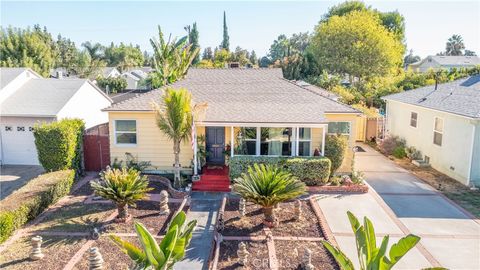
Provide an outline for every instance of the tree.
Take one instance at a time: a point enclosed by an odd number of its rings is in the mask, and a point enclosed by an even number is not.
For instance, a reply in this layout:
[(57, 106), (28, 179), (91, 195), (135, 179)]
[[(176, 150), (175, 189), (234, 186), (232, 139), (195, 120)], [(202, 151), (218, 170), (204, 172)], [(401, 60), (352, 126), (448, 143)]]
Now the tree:
[(477, 54), (473, 51), (469, 50), (465, 50), (465, 51), (464, 55), (467, 56), (476, 56)]
[[(107, 93), (107, 94), (113, 93), (117, 93), (119, 91), (126, 89), (126, 88), (128, 84), (125, 78), (121, 77), (112, 77), (106, 78), (100, 77), (96, 79), (97, 83), (98, 86)], [(108, 93), (107, 92), (107, 86), (108, 88)]]
[[(361, 270), (374, 269), (382, 269), (389, 270), (410, 250), (420, 241), (420, 237), (410, 234), (400, 239), (397, 243), (392, 245), (389, 252), (387, 252), (389, 237), (388, 235), (383, 237), (380, 247), (377, 247), (375, 232), (371, 221), (366, 216), (364, 219), (364, 223), (362, 226), (358, 220), (349, 210), (347, 214), (356, 239), (356, 243), (358, 258)], [(335, 259), (339, 265), (341, 269), (348, 270), (355, 270), (353, 263), (343, 252), (326, 241), (322, 241), (322, 243)]]
[(274, 212), (274, 207), (280, 203), (285, 201), (294, 199), (306, 193), (306, 188), (305, 184), (296, 178), (290, 173), (280, 168), (268, 165), (260, 164), (254, 164), (254, 166), (248, 168), (248, 173), (242, 173), (241, 177), (235, 179), (234, 187), (233, 188), (234, 192), (246, 200), (252, 202), (261, 206), (263, 210), (266, 225), (272, 227), (276, 225), (277, 221)]
[(99, 60), (103, 59), (104, 55), (104, 47), (99, 43), (92, 43), (89, 41), (82, 43), (82, 46), (90, 56), (92, 60)]
[(57, 53), (57, 57), (55, 65), (55, 67), (62, 67), (67, 69), (67, 71), (71, 71), (73, 68), (75, 60), (76, 59), (79, 52), (75, 45), (75, 43), (69, 39), (65, 38), (60, 35), (58, 35), (56, 43)]
[(89, 53), (85, 51), (82, 52), (78, 53), (74, 63), (72, 67), (73, 72), (81, 78), (85, 78), (94, 79), (101, 74), (101, 69), (107, 65), (104, 61), (97, 59), (92, 59)]
[(330, 18), (327, 22), (321, 23), (316, 27), (314, 35), (312, 39), (311, 50), (317, 61), (331, 73), (346, 74), (361, 79), (367, 78), (373, 76), (381, 76), (389, 74), (401, 64), (404, 47), (402, 43), (396, 39), (394, 35), (386, 29), (380, 24), (378, 16), (374, 16), (371, 12), (361, 11), (353, 11), (342, 17), (335, 16)]
[(227, 63), (232, 60), (232, 55), (228, 50), (224, 49), (219, 49), (221, 50), (215, 50), (214, 57), (214, 66), (217, 68), (224, 68)]
[(173, 142), (174, 163), (175, 168), (174, 187), (179, 188), (180, 186), (180, 152), (181, 148), (180, 147), (182, 142), (186, 142), (190, 138), (193, 121), (192, 98), (191, 94), (187, 89), (183, 88), (177, 90), (170, 88), (166, 88), (160, 104), (154, 103), (157, 127)]
[(148, 181), (146, 176), (141, 176), (139, 171), (132, 169), (127, 170), (126, 168), (118, 169), (114, 169), (106, 168), (108, 169), (101, 174), (101, 181), (92, 181), (90, 184), (96, 195), (112, 201), (116, 204), (118, 214), (117, 221), (125, 222), (129, 219), (128, 208), (130, 206), (135, 206), (135, 203), (140, 200), (145, 198), (148, 191), (152, 190), (152, 188), (148, 188)]
[(404, 66), (405, 68), (409, 66), (411, 64), (417, 62), (421, 60), (420, 56), (416, 55), (413, 54), (413, 50), (410, 50), (408, 56), (407, 54), (404, 58)]
[(133, 243), (126, 241), (115, 235), (109, 236), (112, 240), (123, 252), (129, 256), (136, 266), (134, 269), (148, 269), (161, 270), (172, 269), (175, 263), (183, 259), (186, 250), (189, 246), (193, 231), (197, 223), (196, 219), (186, 223), (186, 216), (185, 212), (181, 211), (173, 217), (168, 227), (166, 235), (159, 244), (153, 235), (141, 224), (135, 221), (135, 228), (137, 236), (141, 246), (139, 247)]
[(247, 50), (240, 48), (242, 47), (237, 46), (234, 53), (232, 54), (232, 58), (231, 60), (239, 63), (241, 67), (242, 66), (245, 66), (250, 63), (249, 56), (249, 54)]
[(209, 60), (213, 61), (214, 59), (214, 55), (211, 47), (206, 47), (208, 48), (205, 48), (203, 53), (202, 55), (202, 59), (205, 60)]
[(463, 51), (465, 48), (464, 41), (463, 43), (463, 39), (460, 35), (456, 35), (457, 34), (454, 35), (447, 40), (445, 54), (449, 56), (458, 56), (463, 55)]
[(290, 43), (286, 35), (283, 34), (278, 36), (278, 37), (273, 43), (270, 47), (269, 51), (269, 55), (268, 55), (271, 61), (274, 62), (285, 57), (291, 56), (290, 55)]
[(258, 59), (254, 50), (253, 49), (250, 55), (249, 60), (252, 65), (258, 65)]
[(325, 155), (331, 162), (331, 170), (330, 174), (332, 177), (338, 169), (342, 165), (348, 145), (346, 137), (339, 134), (333, 134), (331, 135), (327, 135), (325, 139)]
[(50, 69), (54, 68), (57, 57), (55, 46), (56, 46), (51, 36), (45, 27), (42, 31), (39, 25), (35, 25), (33, 29), (29, 28), (25, 29), (11, 27), (5, 28), (1, 27), (0, 38), (0, 66), (5, 67), (26, 67), (31, 68), (43, 76), (48, 77), (50, 73)]
[(223, 19), (223, 37), (222, 42), (220, 46), (220, 48), (224, 49), (228, 51), (229, 51), (229, 44), (230, 46), (229, 39), (228, 30), (226, 20), (226, 14), (224, 10)]
[(172, 83), (185, 76), (193, 60), (197, 55), (200, 48), (192, 49), (192, 44), (187, 44), (187, 36), (182, 37), (177, 42), (176, 38), (171, 39), (171, 34), (167, 41), (165, 40), (162, 32), (160, 26), (158, 28), (158, 39), (149, 39), (153, 49), (153, 62), (155, 71), (150, 74), (148, 82), (153, 88), (157, 88)]
[(117, 46), (112, 42), (110, 46), (104, 49), (104, 58), (108, 66), (113, 66), (118, 67), (121, 72), (128, 70), (135, 67), (143, 66), (145, 60), (144, 55), (138, 45), (134, 46), (132, 44), (128, 45), (121, 43)]
[[(195, 49), (200, 48), (199, 41), (199, 33), (198, 31), (196, 22), (194, 22), (191, 29), (190, 30), (190, 26), (186, 27), (188, 28), (187, 33), (188, 31), (188, 43), (192, 45), (192, 50), (197, 50)], [(200, 60), (200, 56), (198, 53), (192, 62), (193, 65), (197, 64)]]
[(259, 61), (259, 66), (263, 68), (268, 68), (272, 63), (270, 59), (266, 56), (262, 57)]

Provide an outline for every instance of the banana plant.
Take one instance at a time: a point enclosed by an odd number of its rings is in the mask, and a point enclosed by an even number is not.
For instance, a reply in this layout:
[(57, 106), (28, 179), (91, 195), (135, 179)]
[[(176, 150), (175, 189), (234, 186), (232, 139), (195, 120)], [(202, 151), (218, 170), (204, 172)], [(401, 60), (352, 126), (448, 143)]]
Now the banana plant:
[(110, 237), (124, 253), (128, 255), (135, 265), (133, 269), (171, 270), (176, 262), (182, 260), (185, 255), (185, 251), (189, 244), (192, 236), (192, 233), (198, 221), (194, 220), (186, 224), (186, 214), (181, 210), (172, 220), (166, 234), (159, 245), (154, 237), (142, 224), (135, 222), (135, 229), (142, 247), (139, 247), (134, 244), (124, 240), (115, 235), (111, 235)]
[[(387, 257), (387, 248), (389, 239), (388, 235), (384, 237), (379, 247), (377, 247), (375, 234), (372, 222), (365, 216), (363, 227), (356, 217), (348, 210), (347, 214), (354, 233), (356, 240), (357, 253), (361, 270), (389, 270), (410, 250), (420, 241), (420, 237), (410, 234), (402, 238), (396, 243), (392, 245)], [(322, 241), (323, 246), (328, 250), (338, 263), (341, 269), (348, 270), (355, 270), (354, 266), (352, 262), (343, 252), (326, 241)]]

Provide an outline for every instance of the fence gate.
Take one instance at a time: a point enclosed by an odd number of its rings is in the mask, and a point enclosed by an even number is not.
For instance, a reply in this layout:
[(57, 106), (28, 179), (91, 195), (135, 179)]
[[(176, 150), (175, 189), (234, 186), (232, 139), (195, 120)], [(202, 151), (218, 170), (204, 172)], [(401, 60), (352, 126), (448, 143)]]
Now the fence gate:
[(106, 168), (110, 163), (109, 135), (109, 128), (108, 123), (104, 123), (106, 124), (101, 124), (86, 130), (84, 136), (84, 162), (86, 171), (100, 171)]

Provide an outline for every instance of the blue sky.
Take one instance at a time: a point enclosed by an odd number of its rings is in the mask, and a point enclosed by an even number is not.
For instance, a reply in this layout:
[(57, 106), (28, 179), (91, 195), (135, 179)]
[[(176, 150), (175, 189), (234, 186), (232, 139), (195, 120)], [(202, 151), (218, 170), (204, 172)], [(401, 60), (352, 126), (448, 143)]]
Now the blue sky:
[[(200, 44), (203, 48), (208, 46), (217, 47), (222, 38), (222, 13), (226, 10), (230, 39), (230, 46), (233, 50), (237, 45), (250, 50), (254, 49), (258, 56), (265, 55), (271, 43), (281, 33), (289, 35), (298, 32), (311, 31), (329, 7), (342, 1), (288, 2), (284, 1), (244, 2), (221, 1), (211, 2), (137, 2), (129, 1), (115, 2), (111, 1), (105, 2), (88, 1), (80, 2), (65, 1), (45, 2), (12, 2), (1, 0), (1, 26), (27, 27), (37, 23), (46, 27), (55, 35), (60, 33), (76, 42), (77, 46), (88, 40), (108, 44), (112, 41), (139, 44), (143, 50), (150, 50), (149, 39), (156, 35), (157, 24), (161, 26), (165, 33), (171, 33), (175, 36), (185, 35), (183, 27), (196, 21), (200, 32)], [(406, 17), (406, 34), (408, 49), (413, 49), (414, 53), (424, 56), (444, 50), (446, 40), (453, 34), (459, 34), (463, 36), (467, 49), (473, 50), (480, 54), (480, 1), (463, 2), (457, 1), (366, 1), (366, 3), (382, 11), (397, 10)]]

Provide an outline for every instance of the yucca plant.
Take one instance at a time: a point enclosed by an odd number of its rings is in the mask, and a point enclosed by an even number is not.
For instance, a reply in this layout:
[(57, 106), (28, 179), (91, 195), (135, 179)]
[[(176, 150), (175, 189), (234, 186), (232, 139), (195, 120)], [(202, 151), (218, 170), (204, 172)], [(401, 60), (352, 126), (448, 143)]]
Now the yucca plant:
[[(420, 237), (410, 234), (400, 239), (397, 243), (392, 245), (387, 257), (387, 248), (389, 239), (388, 235), (383, 238), (380, 247), (377, 247), (376, 238), (372, 222), (366, 217), (364, 219), (364, 223), (362, 226), (357, 218), (348, 210), (347, 214), (354, 233), (356, 238), (357, 253), (361, 270), (386, 270), (390, 269), (410, 250), (420, 241)], [(340, 250), (334, 247), (328, 242), (322, 241), (323, 246), (332, 254), (342, 270), (353, 270), (355, 269), (351, 260)]]
[(108, 168), (100, 174), (101, 180), (91, 182), (91, 186), (97, 196), (113, 201), (116, 205), (118, 212), (117, 221), (125, 221), (129, 218), (128, 211), (128, 206), (135, 206), (135, 202), (145, 198), (148, 191), (152, 190), (152, 188), (148, 188), (148, 181), (146, 176), (141, 176), (139, 171), (124, 168), (120, 169), (114, 169)]
[(261, 164), (254, 164), (254, 167), (249, 166), (247, 173), (242, 173), (240, 178), (235, 179), (235, 183), (233, 188), (235, 193), (236, 193), (246, 200), (254, 203), (260, 205), (263, 209), (265, 221), (263, 222), (268, 226), (273, 227), (276, 223), (276, 219), (273, 209), (279, 203), (296, 198), (306, 193), (306, 187), (304, 183), (300, 181), (288, 172), (280, 168), (274, 166)]
[(120, 248), (127, 255), (135, 262), (135, 269), (149, 269), (162, 270), (173, 269), (173, 265), (184, 258), (185, 251), (189, 244), (192, 237), (192, 233), (196, 225), (196, 220), (191, 221), (186, 224), (186, 214), (181, 210), (172, 220), (166, 234), (159, 245), (153, 236), (142, 224), (135, 222), (135, 228), (141, 247), (138, 247), (134, 244), (123, 240), (119, 237), (115, 235), (111, 235), (110, 237)]

